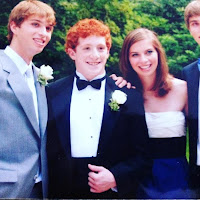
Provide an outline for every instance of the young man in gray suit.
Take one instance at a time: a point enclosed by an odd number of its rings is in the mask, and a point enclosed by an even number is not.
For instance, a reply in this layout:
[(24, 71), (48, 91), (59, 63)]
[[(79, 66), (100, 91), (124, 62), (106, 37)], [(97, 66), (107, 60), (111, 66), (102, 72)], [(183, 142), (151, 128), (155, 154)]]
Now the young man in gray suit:
[(45, 132), (47, 120), (47, 106), (44, 86), (38, 81), (39, 69), (34, 66), (32, 60), (35, 55), (41, 52), (50, 40), (55, 22), (55, 17), (53, 9), (43, 2), (35, 0), (21, 1), (11, 12), (8, 25), (8, 37), (10, 44), (5, 50), (0, 50), (0, 136), (1, 140), (0, 145), (0, 198), (40, 198), (47, 196), (47, 168), (45, 150), (46, 136)]

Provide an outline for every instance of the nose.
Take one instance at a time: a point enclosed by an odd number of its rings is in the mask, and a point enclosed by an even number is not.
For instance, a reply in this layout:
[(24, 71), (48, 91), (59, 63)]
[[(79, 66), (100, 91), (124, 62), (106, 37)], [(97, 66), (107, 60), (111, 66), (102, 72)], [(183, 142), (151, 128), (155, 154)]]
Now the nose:
[(142, 54), (141, 57), (141, 62), (143, 62), (144, 63), (148, 61), (148, 59), (146, 55)]
[(99, 52), (96, 48), (94, 48), (91, 53), (90, 57), (94, 59), (98, 59), (100, 57)]
[(46, 36), (47, 34), (47, 32), (46, 27), (40, 27), (39, 34), (43, 36)]

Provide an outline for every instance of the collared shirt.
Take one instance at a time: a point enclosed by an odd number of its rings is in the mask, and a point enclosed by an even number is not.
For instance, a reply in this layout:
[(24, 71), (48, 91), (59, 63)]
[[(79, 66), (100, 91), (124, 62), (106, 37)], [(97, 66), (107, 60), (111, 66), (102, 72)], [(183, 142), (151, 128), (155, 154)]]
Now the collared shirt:
[[(102, 82), (100, 90), (95, 89), (89, 85), (85, 89), (78, 91), (76, 84), (76, 76), (74, 79), (70, 111), (70, 131), (71, 147), (71, 151), (72, 157), (96, 157), (97, 155), (98, 146), (101, 128), (104, 109), (105, 93), (105, 85), (106, 81), (105, 78)], [(84, 76), (78, 72), (76, 72), (80, 79), (87, 80)], [(105, 76), (105, 71), (104, 74), (97, 76), (93, 80), (101, 78)]]
[(29, 63), (29, 65), (24, 61), (22, 57), (17, 54), (10, 46), (7, 46), (5, 50), (4, 51), (4, 52), (16, 65), (21, 74), (24, 75), (28, 68), (31, 63), (32, 65), (32, 62)]

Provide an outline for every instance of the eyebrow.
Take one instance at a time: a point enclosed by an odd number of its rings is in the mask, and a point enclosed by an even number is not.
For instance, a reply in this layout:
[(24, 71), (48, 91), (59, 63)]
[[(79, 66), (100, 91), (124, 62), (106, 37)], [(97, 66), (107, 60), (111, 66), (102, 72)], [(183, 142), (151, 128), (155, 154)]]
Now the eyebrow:
[(200, 21), (198, 20), (192, 20), (190, 21), (189, 19), (189, 23), (196, 22)]
[[(154, 48), (147, 48), (149, 49), (145, 49), (145, 51), (154, 50)], [(136, 51), (131, 51), (128, 53), (139, 53)]]
[(30, 21), (37, 21), (41, 22), (41, 20), (35, 18), (31, 18), (33, 19), (30, 19)]
[[(34, 19), (30, 19), (30, 21), (34, 22), (43, 23), (41, 20), (33, 18)], [(49, 26), (53, 27), (54, 25), (50, 23), (47, 22), (47, 26)]]

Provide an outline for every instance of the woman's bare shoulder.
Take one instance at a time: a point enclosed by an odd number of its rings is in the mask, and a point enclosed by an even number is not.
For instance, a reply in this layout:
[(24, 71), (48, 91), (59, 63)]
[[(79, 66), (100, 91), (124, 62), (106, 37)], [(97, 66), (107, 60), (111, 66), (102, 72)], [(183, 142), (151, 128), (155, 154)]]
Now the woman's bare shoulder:
[(173, 78), (172, 81), (172, 91), (173, 91), (178, 95), (185, 95), (183, 96), (187, 95), (187, 82), (183, 80), (177, 78)]
[(172, 81), (172, 86), (175, 87), (182, 87), (183, 89), (187, 89), (187, 82), (183, 80), (177, 78), (173, 78)]

